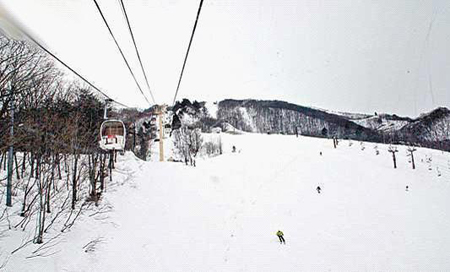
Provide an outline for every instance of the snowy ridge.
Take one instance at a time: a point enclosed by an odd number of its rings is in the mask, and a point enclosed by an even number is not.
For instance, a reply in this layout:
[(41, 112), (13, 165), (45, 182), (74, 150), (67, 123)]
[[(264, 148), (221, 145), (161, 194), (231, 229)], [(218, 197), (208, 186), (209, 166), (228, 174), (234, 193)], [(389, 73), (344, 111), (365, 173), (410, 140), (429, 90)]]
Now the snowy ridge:
[(241, 100), (227, 99), (216, 103), (194, 102), (184, 99), (182, 105), (183, 113), (186, 117), (184, 123), (191, 126), (200, 128), (205, 132), (211, 132), (214, 127), (220, 127), (224, 130), (228, 130), (224, 126), (231, 126), (235, 129), (247, 132), (278, 134), (294, 134), (298, 133), (303, 135), (323, 137), (332, 137), (377, 142), (383, 142), (387, 139), (396, 143), (412, 142), (416, 145), (432, 147), (446, 150), (450, 150), (450, 138), (447, 132), (450, 125), (450, 111), (445, 108), (439, 108), (416, 119), (384, 113), (374, 115), (333, 111), (310, 107), (306, 107), (278, 100), (257, 100), (251, 99)]
[(368, 114), (356, 113), (351, 113), (339, 111), (330, 110), (312, 106), (310, 106), (310, 108), (325, 112), (336, 115), (341, 116), (348, 119), (353, 121), (354, 120), (364, 119), (372, 117), (373, 115)]
[(410, 123), (409, 121), (401, 120), (392, 120), (385, 118), (384, 119), (381, 115), (379, 116), (373, 116), (368, 118), (360, 119), (351, 119), (354, 123), (358, 124), (367, 128), (384, 132), (390, 132), (399, 130), (405, 126), (406, 125)]
[[(238, 129), (249, 132), (267, 133), (294, 134), (298, 133), (304, 135), (318, 136), (321, 137), (328, 134), (344, 138), (380, 140), (381, 136), (376, 132), (356, 124), (340, 116), (331, 114), (321, 111), (277, 100), (271, 101), (249, 100), (238, 100), (229, 99), (219, 102), (218, 119), (231, 124)], [(241, 110), (245, 107), (245, 111)]]

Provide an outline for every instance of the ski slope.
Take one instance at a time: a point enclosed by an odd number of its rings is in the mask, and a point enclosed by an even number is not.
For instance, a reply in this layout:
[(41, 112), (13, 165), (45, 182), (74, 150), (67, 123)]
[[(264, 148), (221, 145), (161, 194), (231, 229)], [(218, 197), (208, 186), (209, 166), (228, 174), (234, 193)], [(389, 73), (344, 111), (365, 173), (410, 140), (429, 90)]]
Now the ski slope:
[[(109, 188), (101, 205), (112, 207), (100, 217), (85, 215), (57, 245), (58, 252), (48, 257), (25, 259), (25, 254), (12, 257), (6, 271), (434, 271), (450, 270), (450, 174), (450, 153), (420, 148), (415, 154), (416, 170), (412, 170), (406, 155), (406, 147), (398, 146), (398, 169), (393, 169), (392, 158), (385, 145), (378, 145), (379, 155), (375, 155), (374, 144), (342, 141), (335, 150), (331, 140), (303, 137), (253, 134), (233, 135), (222, 134), (225, 154), (214, 158), (198, 159), (196, 169), (179, 163), (142, 162), (128, 154), (120, 158), (116, 171), (124, 177), (122, 184)], [(286, 245), (280, 245), (275, 234), (280, 229), (285, 233)], [(318, 185), (323, 189), (320, 195), (315, 189)], [(231, 153), (233, 144), (239, 152)]]

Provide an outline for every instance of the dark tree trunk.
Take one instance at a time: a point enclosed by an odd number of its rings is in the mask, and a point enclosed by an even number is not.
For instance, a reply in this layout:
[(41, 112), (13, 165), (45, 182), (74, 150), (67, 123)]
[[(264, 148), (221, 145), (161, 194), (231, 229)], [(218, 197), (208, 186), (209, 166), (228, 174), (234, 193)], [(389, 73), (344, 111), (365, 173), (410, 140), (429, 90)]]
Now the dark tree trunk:
[(112, 170), (114, 167), (114, 151), (111, 151), (109, 155), (109, 173), (110, 181), (112, 181)]
[(50, 206), (51, 194), (51, 184), (54, 183), (54, 178), (55, 166), (55, 162), (53, 159), (52, 165), (51, 176), (49, 181), (48, 182), (47, 186), (46, 203), (46, 212), (49, 213), (51, 212)]
[[(3, 169), (3, 171), (6, 171), (6, 160), (7, 162), (6, 157), (6, 153), (5, 151), (2, 155)], [(0, 164), (1, 166), (1, 162)]]
[(31, 164), (31, 168), (30, 175), (32, 177), (34, 177), (34, 169), (35, 163), (34, 158), (34, 154), (32, 153), (30, 157)]
[(58, 153), (56, 156), (56, 160), (58, 171), (58, 177), (60, 181), (62, 179), (61, 170), (61, 166), (60, 168), (61, 161), (60, 156)]
[(16, 174), (18, 181), (21, 177), (19, 173), (19, 167), (17, 157), (17, 155), (14, 151), (14, 159), (16, 167)]
[(38, 156), (37, 156), (36, 160), (36, 164), (35, 171), (36, 169), (35, 177), (37, 178), (41, 177), (38, 175), (40, 175), (41, 159), (41, 155), (40, 155)]
[(25, 151), (24, 153), (22, 163), (22, 167), (21, 174), (23, 178), (24, 174), (26, 167), (26, 157), (27, 153)]
[(88, 169), (90, 184), (91, 182), (91, 189), (90, 196), (91, 200), (97, 203), (96, 181), (95, 177), (96, 169), (96, 159), (94, 154), (90, 154), (89, 156), (88, 154), (88, 165), (89, 169)]
[(105, 181), (106, 161), (106, 154), (101, 154), (100, 169), (100, 191), (103, 192), (104, 190)]
[(76, 200), (77, 192), (77, 171), (78, 161), (78, 157), (75, 153), (74, 158), (74, 166), (73, 173), (72, 190), (72, 206), (71, 204), (72, 209), (75, 209)]

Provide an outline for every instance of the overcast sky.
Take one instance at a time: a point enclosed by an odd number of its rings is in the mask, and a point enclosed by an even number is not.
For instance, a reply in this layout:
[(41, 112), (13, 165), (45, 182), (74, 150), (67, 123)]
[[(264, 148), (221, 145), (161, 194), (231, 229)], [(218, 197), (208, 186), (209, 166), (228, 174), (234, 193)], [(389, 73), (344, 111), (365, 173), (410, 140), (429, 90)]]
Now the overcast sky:
[[(278, 99), (302, 105), (341, 111), (369, 113), (386, 112), (414, 116), (439, 106), (450, 107), (450, 2), (446, 0), (238, 0), (205, 0), (178, 97), (183, 98), (212, 101), (228, 98)], [(8, 9), (58, 56), (112, 97), (126, 104), (142, 107), (148, 106), (135, 85), (92, 0), (1, 0)], [(157, 102), (171, 104), (174, 95), (179, 75), (200, 0), (124, 0), (148, 77)], [(127, 27), (117, 0), (97, 0), (149, 98)]]

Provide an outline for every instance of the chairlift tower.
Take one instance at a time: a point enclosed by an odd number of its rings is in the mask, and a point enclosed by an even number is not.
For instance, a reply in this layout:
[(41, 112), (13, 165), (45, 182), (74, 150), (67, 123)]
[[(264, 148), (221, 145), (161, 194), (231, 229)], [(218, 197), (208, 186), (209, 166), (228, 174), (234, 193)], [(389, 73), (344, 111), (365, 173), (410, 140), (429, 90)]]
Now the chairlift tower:
[(158, 106), (157, 113), (159, 117), (159, 138), (160, 160), (161, 162), (164, 161), (164, 148), (163, 139), (164, 137), (163, 132), (164, 128), (163, 123), (163, 118), (165, 111), (165, 110), (164, 106), (160, 105), (162, 106)]

